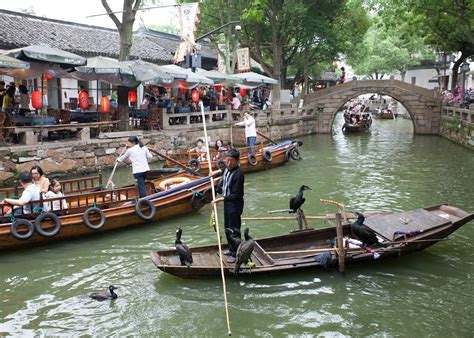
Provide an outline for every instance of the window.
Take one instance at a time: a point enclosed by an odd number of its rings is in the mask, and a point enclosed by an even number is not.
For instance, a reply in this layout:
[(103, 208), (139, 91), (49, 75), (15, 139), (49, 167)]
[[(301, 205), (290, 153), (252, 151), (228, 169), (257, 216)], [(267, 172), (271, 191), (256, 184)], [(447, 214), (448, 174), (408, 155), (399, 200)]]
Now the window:
[(411, 84), (415, 85), (416, 83), (416, 77), (411, 77)]

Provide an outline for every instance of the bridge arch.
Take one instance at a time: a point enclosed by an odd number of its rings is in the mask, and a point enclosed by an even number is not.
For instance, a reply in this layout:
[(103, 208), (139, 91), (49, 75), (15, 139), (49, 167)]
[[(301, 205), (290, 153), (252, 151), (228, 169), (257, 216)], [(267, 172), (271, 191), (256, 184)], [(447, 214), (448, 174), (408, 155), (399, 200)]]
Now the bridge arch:
[(373, 93), (389, 96), (401, 103), (407, 110), (413, 121), (415, 134), (438, 134), (441, 117), (441, 107), (442, 101), (439, 92), (435, 90), (430, 90), (400, 81), (391, 79), (392, 80), (374, 80), (352, 81), (332, 87), (327, 88), (311, 94), (307, 95), (306, 99), (307, 105), (314, 107), (319, 115), (318, 133), (330, 133), (335, 116), (345, 103), (354, 98), (364, 94)]

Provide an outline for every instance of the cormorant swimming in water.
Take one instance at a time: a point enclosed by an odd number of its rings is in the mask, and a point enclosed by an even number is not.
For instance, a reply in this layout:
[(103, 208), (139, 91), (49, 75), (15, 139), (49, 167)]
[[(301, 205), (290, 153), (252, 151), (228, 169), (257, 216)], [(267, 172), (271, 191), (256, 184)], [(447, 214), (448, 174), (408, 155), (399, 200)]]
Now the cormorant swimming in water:
[(94, 293), (91, 294), (90, 297), (99, 301), (108, 300), (112, 300), (117, 298), (119, 296), (113, 291), (117, 289), (112, 285), (110, 285), (108, 291), (106, 291)]
[(303, 194), (304, 190), (310, 190), (312, 189), (305, 185), (302, 185), (296, 195), (290, 199), (290, 203), (289, 206), (291, 210), (288, 212), (292, 213), (296, 213), (299, 208), (304, 204), (305, 200), (305, 197), (304, 199)]
[(192, 266), (193, 260), (191, 251), (186, 244), (181, 241), (182, 230), (179, 226), (178, 228), (177, 226), (176, 233), (175, 247), (180, 259), (181, 265), (185, 265), (188, 267)]
[(353, 232), (364, 244), (365, 245), (370, 245), (377, 244), (378, 240), (373, 230), (371, 229), (367, 226), (363, 224), (365, 219), (364, 215), (362, 213), (356, 212), (355, 213), (358, 217), (356, 221), (352, 223), (351, 227)]
[(237, 249), (236, 257), (236, 261), (234, 271), (235, 274), (238, 274), (240, 269), (241, 264), (245, 264), (249, 261), (254, 248), (255, 244), (254, 240), (250, 237), (249, 232), (249, 228), (245, 228), (244, 232), (244, 236), (245, 240), (241, 243)]

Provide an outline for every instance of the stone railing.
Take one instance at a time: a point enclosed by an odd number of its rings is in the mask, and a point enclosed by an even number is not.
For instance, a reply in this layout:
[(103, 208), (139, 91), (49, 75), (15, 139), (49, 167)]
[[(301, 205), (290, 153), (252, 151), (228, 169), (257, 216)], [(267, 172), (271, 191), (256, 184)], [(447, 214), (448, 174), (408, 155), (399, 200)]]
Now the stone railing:
[(463, 123), (469, 124), (470, 125), (474, 125), (474, 109), (466, 109), (458, 107), (453, 106), (443, 105), (442, 108), (442, 118), (445, 119), (454, 119)]
[(474, 109), (466, 109), (458, 107), (443, 105), (441, 111), (440, 135), (469, 148), (474, 150)]

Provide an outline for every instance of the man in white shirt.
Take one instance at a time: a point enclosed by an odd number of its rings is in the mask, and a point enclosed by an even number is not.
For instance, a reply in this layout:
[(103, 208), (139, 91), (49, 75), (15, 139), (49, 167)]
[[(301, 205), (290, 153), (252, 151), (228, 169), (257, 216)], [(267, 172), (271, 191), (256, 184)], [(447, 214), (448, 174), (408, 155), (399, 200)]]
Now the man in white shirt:
[(130, 161), (132, 165), (132, 171), (134, 176), (137, 181), (139, 190), (139, 197), (146, 197), (145, 180), (146, 173), (150, 170), (148, 163), (152, 160), (152, 156), (147, 147), (140, 143), (137, 136), (130, 136), (127, 141), (128, 150), (116, 160), (123, 163), (126, 159)]
[(255, 148), (254, 148), (256, 141), (257, 134), (256, 129), (255, 119), (252, 117), (248, 111), (244, 111), (244, 121), (236, 123), (235, 125), (238, 126), (245, 126), (245, 134), (247, 141), (247, 145), (249, 149), (249, 153), (251, 154), (255, 154)]
[[(20, 177), (20, 182), (24, 190), (20, 198), (18, 199), (5, 198), (4, 203), (10, 204), (14, 206), (14, 215), (28, 214), (32, 214), (32, 204), (29, 202), (35, 201), (39, 202), (40, 198), (40, 190), (39, 186), (32, 183), (32, 177), (30, 173), (24, 172)], [(33, 204), (33, 210), (38, 204), (40, 203)]]

